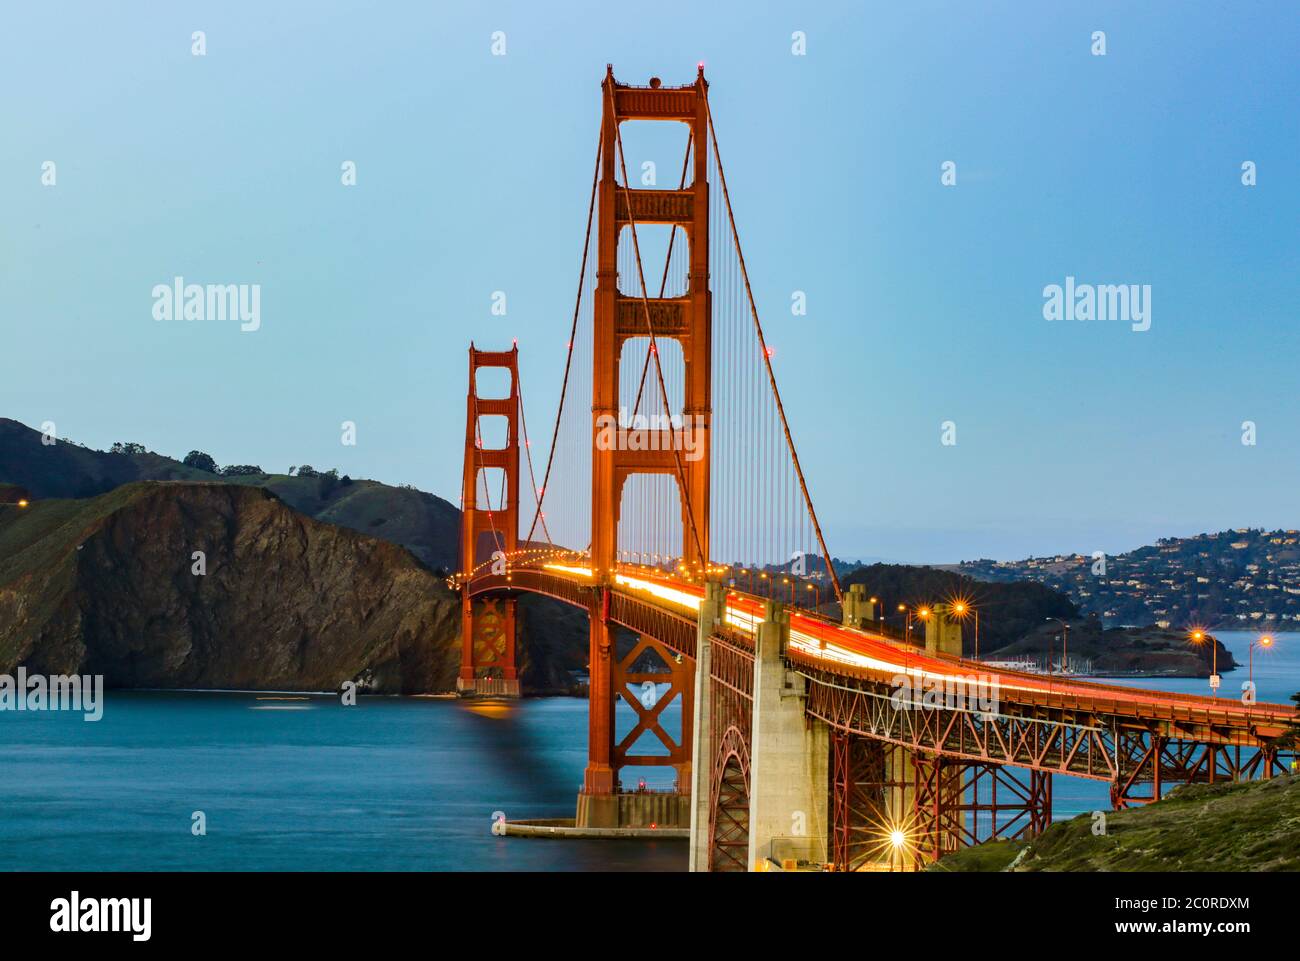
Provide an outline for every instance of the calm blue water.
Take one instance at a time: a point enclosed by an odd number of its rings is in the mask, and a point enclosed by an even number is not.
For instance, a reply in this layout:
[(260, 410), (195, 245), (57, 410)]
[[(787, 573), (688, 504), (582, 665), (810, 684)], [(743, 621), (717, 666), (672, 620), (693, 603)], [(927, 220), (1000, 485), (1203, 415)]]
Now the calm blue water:
[[(0, 870), (685, 870), (684, 842), (566, 841), (494, 837), (490, 832), (492, 812), (500, 809), (510, 818), (572, 816), (585, 762), (587, 701), (568, 698), (479, 703), (429, 699), (365, 698), (345, 709), (334, 696), (298, 701), (269, 701), (252, 694), (110, 693), (101, 721), (88, 723), (72, 712), (0, 713)], [(206, 813), (207, 836), (191, 835), (192, 812)]]
[[(101, 722), (85, 723), (79, 714), (0, 712), (0, 869), (81, 870), (439, 870), (685, 870), (686, 848), (681, 842), (558, 841), (493, 837), (489, 829), (493, 810), (512, 818), (572, 816), (586, 756), (586, 701), (566, 698), (479, 703), (429, 699), (363, 698), (352, 708), (327, 695), (303, 701), (264, 700), (253, 694), (110, 693)], [(1255, 679), (1262, 699), (1283, 702), (1300, 687), (1300, 634), (1281, 634), (1274, 650), (1256, 654)], [(1107, 784), (1057, 776), (1053, 787), (1056, 818), (1108, 807)], [(1207, 681), (1197, 679), (1143, 680), (1121, 682), (1174, 691), (1208, 693)], [(1253, 632), (1219, 634), (1243, 664)], [(1238, 693), (1245, 668), (1224, 675), (1223, 695)], [(201, 809), (207, 817), (207, 836), (191, 835), (191, 814)], [(647, 770), (650, 786), (670, 785), (671, 771)], [(624, 706), (617, 719), (620, 738), (632, 727), (632, 712)], [(670, 709), (669, 734), (678, 736), (679, 715)]]

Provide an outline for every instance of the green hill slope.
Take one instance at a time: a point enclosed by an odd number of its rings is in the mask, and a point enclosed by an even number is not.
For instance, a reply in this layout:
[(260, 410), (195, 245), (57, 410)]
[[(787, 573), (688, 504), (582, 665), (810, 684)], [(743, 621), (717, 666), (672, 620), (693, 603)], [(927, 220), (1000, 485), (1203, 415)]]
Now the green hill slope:
[(185, 466), (179, 461), (154, 453), (118, 454), (91, 450), (66, 441), (43, 445), (40, 433), (16, 421), (0, 417), (0, 481), (25, 487), (35, 500), (96, 497), (130, 482), (150, 480), (226, 483), (267, 488), (300, 513), (404, 546), (430, 568), (451, 571), (457, 567), (459, 511), (453, 504), (430, 493), (368, 480), (345, 481), (329, 476), (292, 477), (285, 474), (218, 475)]
[(1000, 842), (957, 851), (929, 868), (933, 871), (1110, 871), (1114, 872), (1241, 871), (1300, 871), (1300, 777), (1292, 775), (1267, 781), (1183, 787), (1158, 803), (1106, 814), (1106, 835), (1093, 835), (1090, 814), (1054, 824), (1033, 842)]

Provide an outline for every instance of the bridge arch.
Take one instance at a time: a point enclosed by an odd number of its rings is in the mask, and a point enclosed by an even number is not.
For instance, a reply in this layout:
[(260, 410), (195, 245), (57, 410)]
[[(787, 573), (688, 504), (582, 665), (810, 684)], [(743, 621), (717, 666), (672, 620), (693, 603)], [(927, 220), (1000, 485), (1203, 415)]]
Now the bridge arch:
[(742, 872), (748, 870), (750, 787), (750, 768), (749, 747), (744, 734), (733, 724), (724, 733), (720, 741), (712, 777), (709, 834), (711, 840), (710, 869), (717, 872)]

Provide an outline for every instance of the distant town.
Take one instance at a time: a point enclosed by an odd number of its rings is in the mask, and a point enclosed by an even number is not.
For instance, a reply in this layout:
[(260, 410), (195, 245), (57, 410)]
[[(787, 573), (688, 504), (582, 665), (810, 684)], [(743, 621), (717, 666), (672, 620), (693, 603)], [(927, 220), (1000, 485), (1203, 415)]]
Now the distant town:
[(1150, 625), (1175, 629), (1196, 625), (1214, 629), (1245, 629), (1300, 630), (1300, 530), (1240, 529), (1185, 538), (1167, 538), (1128, 553), (1113, 556), (1068, 554), (1015, 561), (974, 560), (956, 566), (957, 571), (985, 581), (1033, 580), (1067, 593), (1085, 614), (1097, 613), (1107, 626)]

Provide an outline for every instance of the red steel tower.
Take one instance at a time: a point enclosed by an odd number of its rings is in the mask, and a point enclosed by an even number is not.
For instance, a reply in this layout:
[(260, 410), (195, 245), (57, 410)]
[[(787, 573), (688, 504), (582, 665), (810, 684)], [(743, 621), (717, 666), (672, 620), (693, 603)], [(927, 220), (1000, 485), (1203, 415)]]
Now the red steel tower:
[[(654, 79), (647, 88), (617, 83), (609, 67), (602, 87), (601, 168), (598, 190), (597, 278), (594, 303), (593, 446), (591, 561), (597, 585), (610, 583), (618, 556), (617, 536), (623, 487), (629, 476), (640, 473), (671, 474), (676, 480), (682, 508), (683, 561), (690, 571), (703, 574), (708, 563), (709, 529), (711, 393), (711, 304), (709, 286), (709, 218), (707, 86), (702, 65), (693, 84), (666, 88)], [(673, 339), (680, 344), (684, 365), (683, 415), (696, 432), (696, 455), (685, 459), (670, 437), (650, 451), (625, 442), (626, 428), (618, 430), (618, 444), (598, 443), (602, 424), (619, 415), (619, 359), (626, 343), (633, 338)], [(597, 600), (591, 609), (589, 758), (578, 815), (589, 810), (589, 823), (610, 820), (611, 805), (591, 802), (617, 793), (619, 767), (630, 759), (614, 741), (614, 709), (623, 670), (613, 652), (613, 632), (603, 601)], [(686, 295), (666, 298), (620, 292), (618, 258), (620, 237), (635, 224), (675, 225), (687, 238), (689, 257)], [(692, 181), (680, 189), (634, 188), (625, 180), (619, 125), (626, 121), (682, 122), (689, 127), (693, 152)], [(677, 768), (682, 791), (690, 782), (689, 704), (684, 712), (684, 745), (668, 760)], [(691, 664), (673, 666), (675, 687), (690, 690)]]
[[(479, 351), (472, 344), (469, 351), (469, 381), (462, 498), (461, 573), (470, 576), (478, 566), (489, 566), (494, 573), (506, 573), (518, 541), (519, 466), (519, 388), (517, 347), (501, 352)], [(515, 602), (513, 597), (471, 600), (467, 590), (462, 599), (462, 661), (456, 689), (460, 692), (519, 696), (519, 684), (516, 671)], [(504, 397), (481, 397), (478, 388), (478, 371), (485, 368), (504, 368), (510, 372), (510, 393)], [(507, 423), (505, 446), (492, 450), (483, 448), (483, 417), (504, 417)], [(500, 472), (499, 482), (493, 474), (494, 469)]]

